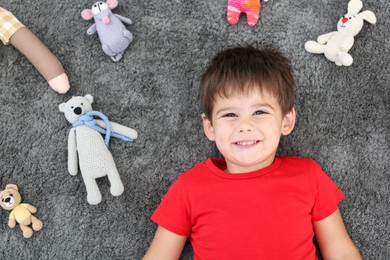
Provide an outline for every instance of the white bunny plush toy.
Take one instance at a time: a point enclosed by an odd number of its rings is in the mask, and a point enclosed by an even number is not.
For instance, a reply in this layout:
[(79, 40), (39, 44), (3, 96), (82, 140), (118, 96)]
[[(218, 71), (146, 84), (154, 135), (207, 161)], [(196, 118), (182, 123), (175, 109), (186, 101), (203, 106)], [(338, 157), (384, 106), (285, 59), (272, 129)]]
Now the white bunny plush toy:
[(363, 6), (362, 0), (350, 0), (348, 4), (348, 13), (341, 17), (337, 25), (337, 31), (336, 31), (321, 35), (317, 38), (317, 42), (311, 41), (306, 42), (304, 46), (307, 52), (318, 54), (324, 53), (325, 57), (339, 66), (350, 66), (353, 62), (353, 58), (348, 52), (352, 47), (354, 43), (354, 38), (361, 30), (363, 26), (364, 20), (372, 24), (376, 24), (376, 15), (371, 11), (364, 11), (359, 13)]
[[(113, 158), (108, 148), (110, 137), (115, 137), (125, 141), (132, 141), (138, 137), (138, 133), (133, 129), (114, 122), (110, 122), (106, 116), (100, 112), (92, 110), (93, 97), (89, 94), (85, 96), (77, 96), (72, 98), (66, 102), (59, 105), (59, 110), (64, 113), (66, 118), (72, 125), (68, 138), (68, 170), (71, 175), (77, 175), (79, 168), (85, 184), (87, 192), (87, 200), (89, 204), (95, 205), (101, 202), (102, 196), (95, 179), (107, 176), (111, 184), (110, 191), (113, 196), (118, 196), (123, 193), (124, 187), (120, 177)], [(104, 120), (96, 119), (93, 117), (98, 117)], [(104, 141), (102, 135), (105, 135)]]

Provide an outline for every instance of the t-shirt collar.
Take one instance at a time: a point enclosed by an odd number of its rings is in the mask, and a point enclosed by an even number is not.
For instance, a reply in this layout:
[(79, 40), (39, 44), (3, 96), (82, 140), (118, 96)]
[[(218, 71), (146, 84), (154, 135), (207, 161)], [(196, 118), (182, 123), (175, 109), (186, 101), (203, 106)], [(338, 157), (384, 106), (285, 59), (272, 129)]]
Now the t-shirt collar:
[(270, 165), (264, 168), (259, 170), (246, 173), (234, 174), (225, 172), (226, 167), (226, 163), (224, 159), (218, 158), (209, 158), (209, 159), (205, 161), (206, 167), (210, 169), (212, 173), (224, 178), (235, 179), (243, 179), (254, 178), (262, 176), (267, 174), (273, 171), (278, 168), (281, 164), (282, 160), (278, 157), (275, 157), (275, 158), (274, 162)]

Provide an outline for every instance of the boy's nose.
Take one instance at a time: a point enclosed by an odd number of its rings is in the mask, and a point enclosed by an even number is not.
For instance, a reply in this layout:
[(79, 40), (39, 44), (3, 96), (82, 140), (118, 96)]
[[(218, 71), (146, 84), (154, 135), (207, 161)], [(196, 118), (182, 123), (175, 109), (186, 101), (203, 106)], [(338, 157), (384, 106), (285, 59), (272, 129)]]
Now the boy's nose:
[(253, 130), (250, 128), (242, 128), (244, 129), (240, 129), (239, 132), (249, 132)]
[(238, 131), (241, 133), (242, 132), (248, 132), (253, 131), (253, 127), (249, 119), (242, 119), (238, 127)]
[(239, 131), (240, 132), (249, 132), (253, 130), (253, 128), (247, 124), (245, 125), (240, 126)]

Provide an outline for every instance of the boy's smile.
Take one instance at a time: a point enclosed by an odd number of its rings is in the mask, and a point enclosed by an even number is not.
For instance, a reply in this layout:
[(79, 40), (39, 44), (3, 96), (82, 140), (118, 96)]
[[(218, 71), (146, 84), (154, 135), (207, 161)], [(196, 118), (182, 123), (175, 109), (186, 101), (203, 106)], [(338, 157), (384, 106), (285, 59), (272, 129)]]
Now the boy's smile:
[(295, 121), (295, 109), (283, 116), (280, 105), (274, 96), (265, 91), (261, 92), (258, 88), (254, 88), (254, 90), (248, 94), (234, 94), (229, 97), (223, 97), (217, 96), (214, 105), (211, 122), (204, 114), (202, 114), (205, 133), (210, 140), (216, 142), (217, 147), (226, 160), (227, 167), (226, 171), (232, 173), (245, 173), (265, 168), (273, 163), (281, 135), (287, 135), (292, 131)]

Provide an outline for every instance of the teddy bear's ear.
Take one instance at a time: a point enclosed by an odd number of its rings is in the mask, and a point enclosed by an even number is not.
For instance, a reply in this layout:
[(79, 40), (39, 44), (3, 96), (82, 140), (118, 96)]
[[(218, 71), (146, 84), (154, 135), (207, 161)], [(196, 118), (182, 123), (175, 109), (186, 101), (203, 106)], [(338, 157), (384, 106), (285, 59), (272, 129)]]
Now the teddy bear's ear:
[(83, 97), (86, 98), (90, 103), (91, 105), (93, 102), (93, 96), (89, 94), (88, 94), (85, 96)]
[(65, 103), (61, 103), (59, 106), (59, 110), (60, 112), (64, 112), (66, 103), (64, 102)]
[(18, 189), (17, 185), (13, 184), (8, 184), (7, 186), (6, 184), (6, 189), (13, 189), (17, 191), (18, 191)]
[(358, 14), (358, 12), (362, 9), (363, 5), (363, 4), (361, 0), (350, 0), (350, 2), (348, 4), (348, 13), (351, 14)]

